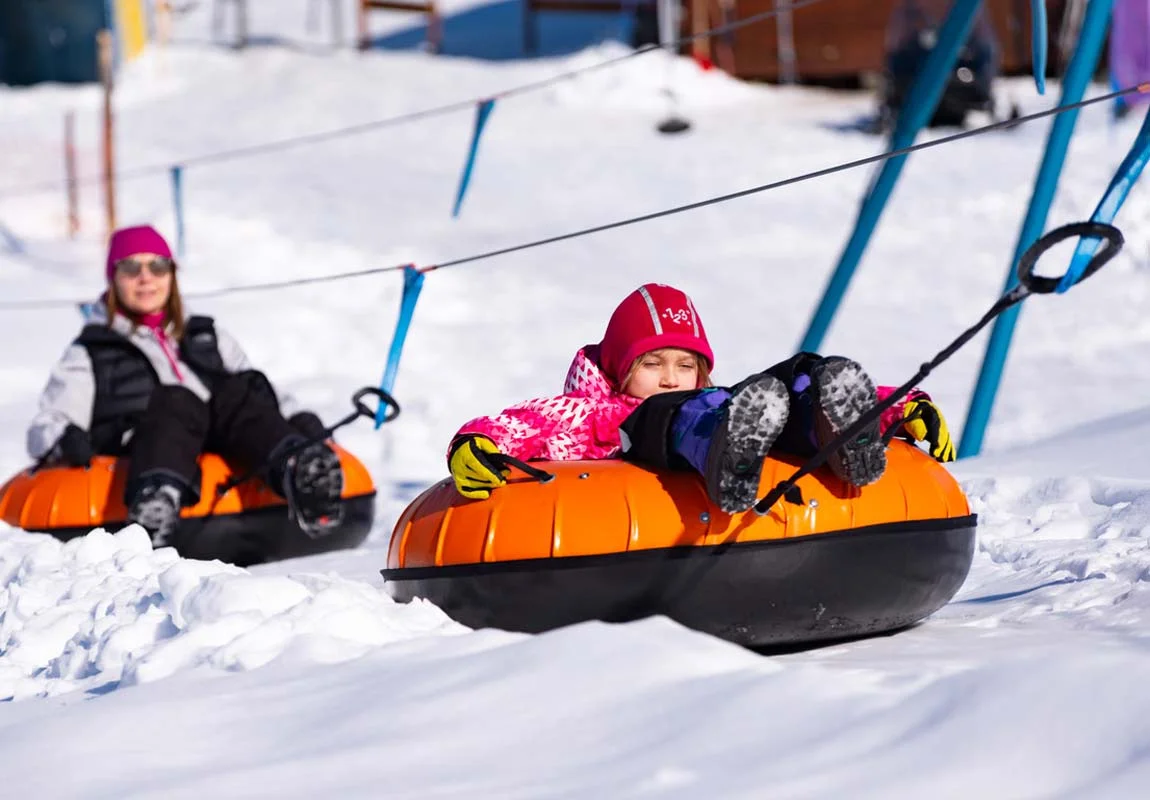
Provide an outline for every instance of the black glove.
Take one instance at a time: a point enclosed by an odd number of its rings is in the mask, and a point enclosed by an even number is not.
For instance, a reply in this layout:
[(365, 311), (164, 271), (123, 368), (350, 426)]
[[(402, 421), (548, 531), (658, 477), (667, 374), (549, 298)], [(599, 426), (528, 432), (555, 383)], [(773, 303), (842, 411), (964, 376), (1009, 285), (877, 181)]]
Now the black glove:
[(326, 438), (326, 429), (319, 417), (315, 413), (308, 411), (302, 411), (293, 415), (288, 421), (290, 425), (302, 434), (309, 439), (316, 440)]
[(69, 424), (54, 448), (60, 461), (72, 467), (89, 467), (94, 454), (88, 433), (74, 424)]

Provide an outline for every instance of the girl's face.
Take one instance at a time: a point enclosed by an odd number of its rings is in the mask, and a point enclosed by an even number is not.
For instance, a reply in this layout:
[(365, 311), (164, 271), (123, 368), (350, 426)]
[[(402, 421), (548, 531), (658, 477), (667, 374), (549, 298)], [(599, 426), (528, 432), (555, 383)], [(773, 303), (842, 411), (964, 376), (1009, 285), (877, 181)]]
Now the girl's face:
[(174, 265), (171, 260), (154, 254), (136, 254), (117, 263), (114, 278), (114, 288), (120, 304), (126, 311), (139, 316), (157, 313), (165, 309), (170, 298)]
[(694, 352), (677, 348), (666, 348), (646, 353), (639, 357), (622, 389), (623, 393), (639, 399), (645, 399), (657, 394), (673, 391), (694, 389), (698, 387), (699, 373), (698, 357)]

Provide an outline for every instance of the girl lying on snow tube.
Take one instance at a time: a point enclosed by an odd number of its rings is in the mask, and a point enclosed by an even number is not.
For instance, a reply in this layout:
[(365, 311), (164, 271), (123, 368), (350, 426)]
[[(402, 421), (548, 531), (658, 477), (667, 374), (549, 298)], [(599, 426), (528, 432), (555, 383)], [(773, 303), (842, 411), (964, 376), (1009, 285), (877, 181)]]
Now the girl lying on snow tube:
[(304, 442), (324, 436), (324, 425), (314, 413), (297, 409), (291, 397), (277, 394), (266, 377), (252, 367), (236, 341), (215, 326), (211, 317), (185, 315), (177, 280), (177, 266), (166, 240), (150, 226), (120, 229), (111, 236), (106, 264), (107, 289), (89, 313), (87, 323), (54, 368), (27, 434), (27, 452), (42, 465), (88, 466), (94, 454), (129, 458), (125, 497), (129, 520), (147, 528), (155, 547), (173, 544), (181, 507), (198, 503), (200, 489), (198, 459), (205, 450), (261, 470), (261, 477), (280, 496), (291, 495), (298, 522), (307, 531), (319, 536), (337, 517), (344, 477), (338, 456), (324, 441), (299, 449)]
[[(645, 284), (627, 296), (612, 314), (601, 343), (580, 348), (569, 369), (562, 396), (525, 401), (491, 417), (480, 417), (465, 424), (453, 438), (447, 458), (456, 489), (466, 498), (483, 499), (507, 481), (507, 473), (490, 454), (502, 453), (524, 461), (622, 458), (654, 468), (693, 469), (702, 475), (710, 501), (727, 513), (743, 512), (754, 505), (764, 459), (770, 451), (809, 457), (894, 389), (876, 386), (858, 363), (843, 357), (801, 352), (728, 388), (714, 387), (709, 376), (715, 359), (693, 302), (684, 292), (663, 284)], [(839, 478), (858, 487), (877, 481), (885, 471), (886, 455), (882, 433), (900, 423), (915, 441), (928, 441), (931, 456), (942, 462), (954, 460), (955, 452), (944, 416), (925, 392), (916, 390), (829, 458), (828, 465)]]

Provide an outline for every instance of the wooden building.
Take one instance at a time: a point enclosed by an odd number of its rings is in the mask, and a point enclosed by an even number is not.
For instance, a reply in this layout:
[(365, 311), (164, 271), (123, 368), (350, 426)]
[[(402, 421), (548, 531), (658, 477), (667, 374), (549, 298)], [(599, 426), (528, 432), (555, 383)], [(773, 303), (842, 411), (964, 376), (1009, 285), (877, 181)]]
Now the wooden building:
[[(901, 0), (825, 0), (779, 16), (753, 23), (724, 37), (696, 40), (693, 50), (740, 78), (777, 81), (786, 76), (788, 61), (801, 80), (818, 82), (851, 79), (883, 70), (888, 22)], [(984, 0), (984, 10), (1002, 52), (1002, 71), (1009, 74), (1027, 72), (1032, 68), (1029, 0)], [(694, 32), (718, 27), (724, 18), (728, 21), (750, 17), (788, 4), (770, 0), (730, 0), (731, 7), (723, 17), (721, 0), (687, 0), (688, 27)], [(1051, 67), (1058, 68), (1059, 55), (1056, 46), (1067, 0), (1051, 0), (1047, 2)], [(793, 60), (786, 58), (787, 51), (793, 49)], [(699, 26), (697, 18), (705, 15), (705, 21)], [(949, 3), (935, 3), (945, 9)]]
[[(696, 34), (773, 10), (784, 12), (721, 36), (696, 38), (688, 49), (741, 79), (784, 81), (793, 73), (800, 81), (822, 83), (852, 82), (883, 70), (888, 25), (895, 10), (907, 0), (823, 0), (789, 11), (785, 10), (797, 0), (682, 0), (682, 35)], [(1002, 72), (1009, 74), (1025, 73), (1031, 70), (1030, 0), (984, 0), (983, 11), (1002, 52)], [(656, 0), (523, 0), (525, 49), (531, 52), (535, 42), (535, 14), (550, 11), (578, 11), (602, 13), (636, 13), (636, 7), (646, 4), (649, 15)], [(1081, 0), (1047, 0), (1050, 51), (1047, 67), (1059, 72), (1063, 61), (1064, 28), (1073, 28), (1084, 4)], [(950, 6), (948, 0), (919, 0), (941, 14)]]

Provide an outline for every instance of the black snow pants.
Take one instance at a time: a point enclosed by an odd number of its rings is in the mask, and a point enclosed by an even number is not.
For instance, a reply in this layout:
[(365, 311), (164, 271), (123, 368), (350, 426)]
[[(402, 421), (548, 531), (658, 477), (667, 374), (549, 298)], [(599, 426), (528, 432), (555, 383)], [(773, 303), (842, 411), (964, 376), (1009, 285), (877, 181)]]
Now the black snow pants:
[[(675, 451), (672, 430), (676, 414), (683, 403), (708, 389), (696, 389), (658, 394), (648, 398), (628, 416), (621, 426), (624, 445), (621, 457), (625, 460), (655, 468), (690, 469), (690, 465)], [(814, 400), (809, 378), (811, 370), (823, 356), (808, 352), (801, 352), (764, 370), (778, 379), (788, 388), (790, 409), (786, 423), (771, 450), (799, 457), (809, 457), (817, 451), (812, 435)]]
[[(215, 384), (209, 402), (205, 402), (186, 387), (165, 385), (154, 389), (145, 413), (136, 427), (129, 445), (130, 458), (124, 501), (130, 505), (133, 497), (140, 488), (156, 478), (177, 482), (184, 490), (184, 503), (189, 505), (198, 502), (201, 482), (197, 459), (204, 452), (216, 453), (244, 468), (256, 468), (268, 463), (277, 447), (298, 439), (300, 432), (283, 417), (273, 387), (262, 373), (252, 370), (228, 375)], [(268, 481), (272, 489), (280, 492), (279, 481)]]

